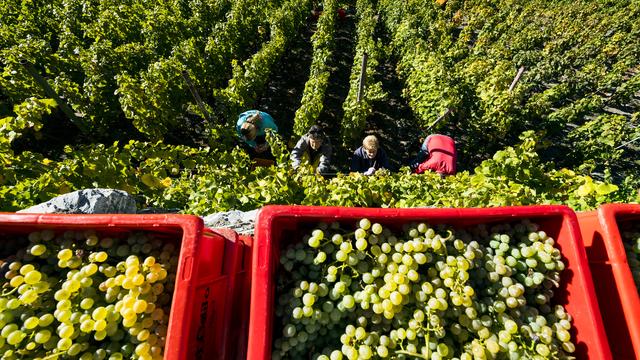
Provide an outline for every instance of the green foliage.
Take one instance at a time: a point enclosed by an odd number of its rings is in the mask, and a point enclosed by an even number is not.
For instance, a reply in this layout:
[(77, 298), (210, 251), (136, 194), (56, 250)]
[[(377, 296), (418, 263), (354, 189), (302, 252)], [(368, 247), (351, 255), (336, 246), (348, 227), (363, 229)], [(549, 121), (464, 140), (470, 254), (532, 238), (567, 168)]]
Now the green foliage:
[[(311, 9), (311, 0), (289, 0), (284, 3), (281, 8), (270, 14), (269, 21), (271, 28), (271, 40), (263, 46), (249, 59), (242, 64), (235, 60), (232, 61), (233, 77), (229, 80), (227, 88), (216, 93), (218, 100), (225, 101), (227, 106), (225, 117), (231, 118), (245, 108), (254, 102), (259, 91), (263, 89), (276, 62), (281, 58), (292, 38), (303, 23), (305, 17)], [(262, 27), (260, 31), (266, 31)]]
[[(386, 96), (379, 81), (375, 81), (374, 77), (377, 73), (382, 53), (379, 39), (374, 39), (374, 32), (378, 19), (373, 1), (368, 0), (361, 0), (356, 2), (357, 20), (357, 41), (354, 59), (350, 79), (350, 90), (343, 105), (344, 115), (341, 126), (341, 134), (343, 143), (347, 149), (352, 146), (355, 139), (360, 138), (365, 128), (367, 118), (372, 112), (372, 102), (383, 100)], [(363, 80), (364, 86), (362, 98), (358, 102), (358, 95), (362, 63), (365, 53), (367, 57), (367, 62)]]
[(32, 129), (37, 132), (43, 127), (42, 120), (43, 116), (51, 113), (57, 106), (56, 102), (52, 99), (46, 99), (28, 98), (21, 104), (14, 106), (13, 112), (17, 115), (13, 117), (0, 118), (0, 149), (7, 151), (11, 150), (7, 147), (15, 138), (20, 136), (26, 129)]
[(623, 155), (623, 150), (615, 148), (627, 140), (627, 134), (634, 134), (633, 124), (629, 123), (624, 116), (616, 115), (603, 115), (582, 125), (574, 130), (570, 135), (570, 139), (574, 142), (575, 146), (573, 150), (574, 155), (604, 163), (617, 161)]
[[(30, 1), (21, 5), (5, 4), (0, 9), (3, 21), (0, 25), (0, 63), (3, 67), (0, 77), (0, 86), (13, 107), (31, 97), (42, 98), (44, 93), (20, 64), (20, 60), (28, 60), (41, 75), (49, 78), (49, 83), (90, 126), (92, 130), (84, 136), (105, 141), (140, 136), (131, 127), (153, 140), (162, 140), (174, 130), (183, 127), (193, 100), (181, 75), (182, 70), (188, 70), (197, 89), (209, 89), (225, 81), (231, 74), (231, 59), (249, 56), (264, 37), (258, 35), (258, 26), (266, 24), (265, 17), (277, 1), (226, 1), (202, 2), (198, 0), (153, 3), (143, 0), (88, 2), (80, 0), (50, 2)], [(125, 135), (115, 130), (130, 132)]]
[(302, 135), (316, 122), (323, 108), (323, 103), (331, 70), (329, 64), (335, 45), (334, 35), (335, 31), (336, 13), (339, 3), (335, 0), (328, 0), (324, 2), (323, 11), (319, 18), (316, 31), (313, 35), (311, 40), (313, 45), (313, 57), (310, 69), (309, 78), (305, 84), (303, 95), (300, 106), (295, 113), (293, 132), (297, 135)]
[[(608, 126), (601, 127), (589, 122), (602, 115), (621, 114), (615, 107), (627, 108), (626, 121), (631, 121), (638, 105), (632, 105), (639, 89), (637, 85), (640, 45), (637, 39), (639, 29), (640, 9), (637, 3), (590, 1), (548, 3), (536, 0), (518, 2), (448, 1), (444, 8), (432, 2), (426, 4), (416, 1), (385, 0), (380, 2), (385, 25), (392, 38), (392, 48), (399, 58), (398, 73), (405, 83), (404, 95), (423, 127), (427, 127), (448, 108), (454, 110), (454, 115), (439, 124), (434, 131), (446, 131), (460, 140), (459, 154), (466, 167), (515, 142), (519, 133), (529, 128), (545, 134), (544, 142), (554, 143), (542, 156), (552, 158), (561, 166), (578, 167), (583, 163), (595, 163), (597, 171), (609, 170), (637, 176), (636, 167), (623, 160), (636, 154), (626, 149), (623, 157), (617, 150), (603, 156), (587, 149), (599, 141), (611, 142), (613, 135)], [(520, 66), (525, 68), (524, 74), (512, 93), (507, 90)], [(631, 138), (635, 132), (631, 127), (618, 127), (620, 133), (616, 141)], [(602, 157), (610, 159), (605, 164)], [(582, 139), (588, 133), (589, 140)]]
[[(276, 167), (262, 168), (254, 172), (246, 172), (248, 159), (237, 154), (242, 160), (223, 165), (232, 168), (228, 174), (219, 167), (208, 173), (192, 192), (200, 199), (207, 198), (215, 200), (207, 204), (202, 200), (190, 202), (189, 211), (202, 214), (233, 209), (251, 209), (267, 204), (293, 204), (371, 207), (475, 207), (542, 204), (567, 204), (578, 210), (589, 210), (604, 202), (625, 201), (639, 201), (637, 195), (627, 190), (622, 194), (616, 185), (595, 180), (566, 169), (553, 170), (550, 164), (541, 164), (535, 149), (536, 143), (532, 133), (524, 133), (521, 145), (496, 153), (493, 159), (483, 161), (472, 174), (466, 171), (444, 178), (432, 172), (419, 175), (411, 174), (406, 168), (399, 173), (378, 172), (373, 177), (360, 174), (341, 174), (330, 180), (326, 180), (314, 173), (313, 169), (303, 167), (296, 173), (285, 163)], [(239, 176), (229, 176), (236, 171)]]
[(0, 208), (7, 210), (16, 210), (36, 204), (63, 193), (84, 188), (98, 187), (122, 189), (132, 194), (143, 196), (144, 205), (175, 207), (183, 207), (188, 194), (164, 193), (176, 181), (180, 181), (202, 168), (210, 166), (215, 161), (206, 147), (201, 149), (135, 141), (131, 141), (125, 144), (114, 143), (110, 147), (101, 144), (75, 147), (65, 146), (64, 155), (58, 160), (48, 159), (37, 153), (24, 152), (12, 158), (2, 158), (9, 169), (0, 179)]
[[(586, 1), (549, 3), (538, 0), (496, 2), (449, 0), (444, 7), (434, 1), (402, 0), (356, 1), (357, 39), (341, 131), (343, 143), (360, 135), (374, 102), (385, 98), (379, 78), (382, 60), (397, 60), (397, 74), (404, 83), (403, 94), (422, 128), (427, 127), (448, 108), (454, 112), (432, 130), (452, 134), (459, 145), (460, 168), (474, 170), (443, 178), (431, 173), (415, 176), (405, 169), (393, 174), (383, 172), (367, 177), (357, 174), (341, 174), (327, 181), (309, 167), (291, 170), (285, 145), (278, 136), (268, 135), (278, 165), (254, 170), (245, 153), (231, 147), (235, 136), (231, 123), (241, 108), (253, 107), (273, 75), (274, 67), (290, 47), (314, 2), (307, 0), (198, 0), (144, 1), (32, 0), (0, 3), (0, 154), (0, 209), (8, 211), (23, 208), (72, 190), (95, 186), (123, 189), (139, 197), (142, 206), (172, 207), (199, 214), (232, 209), (252, 209), (267, 204), (300, 204), (387, 207), (437, 206), (458, 207), (543, 204), (567, 204), (578, 210), (591, 209), (601, 203), (639, 201), (638, 146), (617, 147), (638, 136), (638, 93), (640, 89), (640, 4), (636, 2)], [(315, 123), (323, 108), (333, 59), (338, 1), (327, 0), (313, 36), (313, 56), (301, 102), (291, 126), (298, 136)], [(55, 106), (20, 61), (28, 60), (90, 128), (77, 138), (32, 147), (23, 143), (46, 139), (41, 130), (59, 119)], [(187, 70), (213, 119), (205, 131), (189, 127), (205, 115), (195, 104), (181, 74)], [(357, 82), (363, 53), (368, 53), (365, 97), (357, 103)], [(526, 72), (513, 91), (508, 88), (516, 72), (523, 65)], [(204, 139), (210, 147), (197, 147), (188, 137)], [(376, 37), (381, 33), (391, 40), (386, 45)]]

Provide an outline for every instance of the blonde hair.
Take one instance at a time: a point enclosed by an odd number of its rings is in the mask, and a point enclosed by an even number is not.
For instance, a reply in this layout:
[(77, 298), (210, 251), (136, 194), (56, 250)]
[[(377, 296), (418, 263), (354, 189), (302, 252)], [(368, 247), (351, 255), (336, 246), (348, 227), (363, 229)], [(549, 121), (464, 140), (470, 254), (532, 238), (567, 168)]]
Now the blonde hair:
[[(261, 125), (262, 118), (258, 110), (252, 115), (248, 116), (244, 123), (241, 126), (240, 131), (243, 136), (247, 137), (251, 135), (255, 130), (257, 133), (260, 123)], [(255, 136), (252, 137), (255, 138)]]
[(377, 150), (379, 147), (379, 143), (377, 137), (373, 135), (369, 135), (364, 138), (362, 143), (364, 148), (366, 149)]

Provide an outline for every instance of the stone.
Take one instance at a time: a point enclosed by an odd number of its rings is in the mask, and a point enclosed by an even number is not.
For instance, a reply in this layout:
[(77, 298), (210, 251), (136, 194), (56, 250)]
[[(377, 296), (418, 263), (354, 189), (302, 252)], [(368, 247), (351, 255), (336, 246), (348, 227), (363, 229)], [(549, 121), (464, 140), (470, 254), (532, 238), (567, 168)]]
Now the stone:
[(228, 228), (233, 230), (240, 234), (253, 234), (254, 230), (254, 226), (258, 210), (245, 211), (233, 210), (226, 212), (215, 213), (203, 217), (204, 222), (206, 227), (213, 228)]
[(97, 188), (79, 190), (58, 196), (46, 202), (18, 211), (18, 213), (38, 213), (61, 214), (136, 214), (136, 205), (134, 197), (122, 190)]

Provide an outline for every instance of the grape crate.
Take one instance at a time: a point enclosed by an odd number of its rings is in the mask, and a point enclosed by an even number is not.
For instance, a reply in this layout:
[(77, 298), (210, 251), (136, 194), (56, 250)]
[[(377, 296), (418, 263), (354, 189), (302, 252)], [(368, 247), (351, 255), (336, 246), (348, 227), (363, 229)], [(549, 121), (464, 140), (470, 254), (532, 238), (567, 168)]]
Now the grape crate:
[(474, 209), (386, 209), (307, 206), (270, 206), (262, 209), (257, 219), (254, 243), (248, 359), (287, 359), (292, 358), (327, 359), (383, 358), (398, 359), (527, 359), (612, 359), (605, 334), (575, 213), (563, 206), (535, 206)]

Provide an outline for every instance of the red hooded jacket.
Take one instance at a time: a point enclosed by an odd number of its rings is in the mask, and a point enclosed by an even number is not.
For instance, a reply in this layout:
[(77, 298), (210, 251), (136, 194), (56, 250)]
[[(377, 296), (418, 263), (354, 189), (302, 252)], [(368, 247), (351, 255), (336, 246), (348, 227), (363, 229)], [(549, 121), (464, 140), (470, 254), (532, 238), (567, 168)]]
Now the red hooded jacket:
[(457, 155), (454, 140), (448, 136), (435, 134), (428, 136), (423, 143), (421, 150), (427, 154), (427, 159), (418, 166), (416, 170), (416, 173), (420, 174), (428, 170), (434, 171), (440, 174), (451, 175), (456, 174), (456, 163)]

